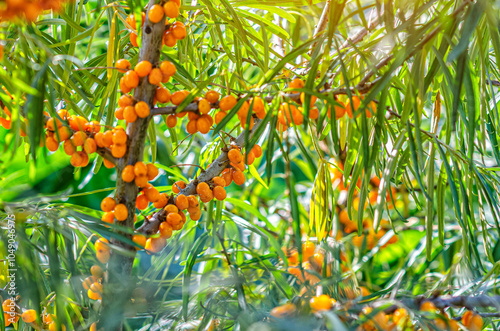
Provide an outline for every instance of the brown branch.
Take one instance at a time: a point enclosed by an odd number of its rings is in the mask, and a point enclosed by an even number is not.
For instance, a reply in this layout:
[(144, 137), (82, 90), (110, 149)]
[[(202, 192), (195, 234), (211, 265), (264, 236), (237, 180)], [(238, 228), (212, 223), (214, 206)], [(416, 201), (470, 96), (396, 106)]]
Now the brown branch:
[[(326, 28), (328, 24), (329, 19), (330, 11), (331, 0), (327, 0), (323, 9), (323, 10), (322, 14), (313, 34), (313, 38), (315, 38), (319, 36)], [(312, 52), (318, 43), (316, 42), (311, 45), (310, 52)]]
[[(211, 165), (195, 179), (190, 182), (179, 194), (187, 196), (196, 194), (196, 186), (201, 182), (208, 182), (214, 177), (219, 176), (229, 163), (229, 160), (227, 155), (227, 151), (222, 151), (219, 157), (213, 161)], [(160, 223), (165, 220), (165, 214), (162, 209), (154, 214), (150, 219), (146, 219), (143, 225), (137, 229), (137, 231), (146, 235), (150, 235), (155, 233), (158, 231)], [(260, 119), (254, 117), (254, 126), (248, 133), (248, 138), (252, 138), (255, 132), (260, 125), (267, 125), (262, 123)], [(244, 146), (245, 140), (246, 132), (242, 132), (234, 141), (234, 144), (240, 147)]]

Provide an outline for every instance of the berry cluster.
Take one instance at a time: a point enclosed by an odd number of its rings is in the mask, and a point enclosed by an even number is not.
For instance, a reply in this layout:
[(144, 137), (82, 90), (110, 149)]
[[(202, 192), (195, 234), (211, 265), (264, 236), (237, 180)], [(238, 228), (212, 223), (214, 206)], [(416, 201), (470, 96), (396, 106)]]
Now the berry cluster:
[[(244, 101), (240, 108), (238, 109), (237, 116), (240, 121), (241, 127), (245, 128), (249, 111), (252, 107), (252, 113), (258, 118), (262, 119), (265, 117), (266, 113), (264, 102), (260, 97), (256, 97), (251, 99)], [(238, 99), (232, 95), (227, 95), (220, 100), (219, 105), (220, 111), (216, 114), (215, 119), (215, 123), (220, 123), (230, 110), (238, 103)], [(250, 119), (249, 127), (250, 131), (254, 125), (254, 119), (253, 115)]]
[(30, 22), (34, 21), (41, 15), (43, 11), (50, 10), (56, 11), (56, 12), (60, 10), (64, 1), (58, 0), (7, 0), (2, 6), (0, 10), (0, 21), (13, 20), (17, 18), (22, 18)]
[(87, 290), (87, 294), (90, 300), (100, 300), (102, 297), (103, 286), (102, 283), (104, 275), (104, 271), (97, 265), (93, 265), (90, 270), (92, 275), (83, 280), (82, 285), (85, 290)]
[[(5, 327), (7, 327), (18, 322), (20, 317), (24, 323), (30, 324), (32, 323), (36, 323), (38, 317), (36, 310), (32, 309), (23, 309), (18, 306), (16, 302), (12, 299), (7, 299), (2, 302), (2, 308), (4, 312), (4, 322)], [(50, 331), (54, 331), (58, 330), (56, 319), (57, 321), (56, 315), (52, 314), (45, 313), (43, 316), (42, 321), (44, 325), (43, 329), (47, 329)], [(66, 327), (61, 324), (59, 330), (65, 331)], [(41, 328), (37, 325), (32, 325), (37, 327), (37, 329)]]

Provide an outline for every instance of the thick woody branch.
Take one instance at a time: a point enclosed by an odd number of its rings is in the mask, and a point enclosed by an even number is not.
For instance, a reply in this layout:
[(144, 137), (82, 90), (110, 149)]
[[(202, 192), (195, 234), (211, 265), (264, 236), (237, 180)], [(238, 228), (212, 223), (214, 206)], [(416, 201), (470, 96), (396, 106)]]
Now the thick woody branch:
[[(200, 174), (200, 176), (191, 181), (179, 194), (187, 196), (196, 194), (196, 188), (199, 182), (208, 182), (213, 178), (220, 175), (229, 163), (228, 155), (227, 151), (222, 151), (221, 155), (215, 160), (212, 163), (205, 171)], [(162, 209), (153, 215), (150, 219), (146, 219), (143, 225), (137, 229), (137, 231), (146, 235), (150, 235), (155, 233), (158, 231), (160, 223), (165, 220), (166, 215)], [(255, 132), (260, 125), (266, 125), (265, 123), (261, 123), (260, 119), (254, 117), (254, 126), (248, 133), (248, 139), (252, 138)], [(236, 145), (240, 147), (244, 146), (246, 134), (246, 132), (243, 132), (232, 142)]]

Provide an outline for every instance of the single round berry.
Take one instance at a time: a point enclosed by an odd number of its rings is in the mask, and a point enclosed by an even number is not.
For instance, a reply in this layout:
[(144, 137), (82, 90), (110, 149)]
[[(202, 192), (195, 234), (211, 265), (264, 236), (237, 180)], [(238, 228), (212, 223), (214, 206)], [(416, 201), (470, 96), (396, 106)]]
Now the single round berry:
[(135, 108), (135, 112), (139, 118), (146, 118), (150, 113), (150, 109), (147, 103), (143, 101), (139, 101), (141, 102), (136, 103)]
[(108, 212), (113, 211), (116, 205), (116, 203), (114, 199), (110, 197), (107, 197), (103, 199), (101, 203), (101, 210), (105, 211), (103, 212)]
[(157, 4), (154, 4), (149, 10), (148, 16), (150, 21), (153, 23), (157, 23), (161, 21), (164, 15), (164, 11), (162, 6)]
[(160, 69), (163, 74), (170, 77), (171, 76), (175, 75), (176, 71), (176, 67), (175, 66), (172, 62), (168, 61), (163, 61), (160, 65)]
[(237, 103), (237, 99), (233, 95), (229, 95), (222, 98), (219, 103), (219, 107), (221, 111), (227, 111), (233, 108)]
[(150, 74), (150, 73), (152, 69), (152, 64), (148, 61), (141, 61), (135, 66), (134, 70), (138, 76), (139, 77), (145, 77)]
[(220, 201), (225, 199), (227, 195), (225, 190), (223, 186), (215, 186), (213, 190), (213, 195), (217, 200), (221, 200)]
[(127, 207), (123, 204), (119, 204), (115, 206), (114, 213), (115, 218), (119, 221), (125, 221), (128, 217), (128, 211)]
[(144, 162), (138, 161), (134, 166), (134, 172), (135, 176), (147, 176), (147, 167)]
[(169, 17), (170, 18), (177, 18), (179, 14), (179, 6), (175, 1), (169, 0), (171, 1), (167, 1), (163, 6), (164, 11), (165, 15)]
[(135, 177), (134, 168), (135, 167), (131, 165), (127, 165), (122, 171), (122, 180), (129, 183), (133, 181), (134, 181)]
[(123, 73), (126, 73), (129, 69), (130, 71), (131, 66), (130, 62), (128, 60), (124, 59), (119, 59), (116, 63), (116, 67), (120, 69), (118, 70)]

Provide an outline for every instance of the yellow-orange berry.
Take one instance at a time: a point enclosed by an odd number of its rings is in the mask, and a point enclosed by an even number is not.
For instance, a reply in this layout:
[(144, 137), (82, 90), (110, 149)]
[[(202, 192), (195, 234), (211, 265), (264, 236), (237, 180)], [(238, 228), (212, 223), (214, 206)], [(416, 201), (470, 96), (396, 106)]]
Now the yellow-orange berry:
[(166, 206), (168, 202), (168, 199), (166, 193), (161, 193), (159, 199), (155, 202), (153, 203), (154, 207), (158, 209), (162, 208)]
[(115, 218), (119, 221), (124, 221), (126, 220), (128, 216), (128, 212), (127, 207), (123, 204), (119, 204), (115, 206), (114, 213)]
[(220, 186), (224, 187), (226, 186), (226, 182), (225, 181), (222, 177), (217, 176), (213, 178), (212, 179), (212, 183), (216, 186)]
[(103, 210), (105, 212), (109, 212), (113, 210), (115, 208), (116, 204), (115, 200), (114, 199), (110, 197), (107, 197), (103, 199), (101, 203), (101, 210)]
[(93, 265), (90, 270), (92, 275), (97, 278), (102, 278), (104, 274), (104, 273), (101, 267), (97, 265)]
[(123, 77), (124, 83), (128, 88), (132, 89), (138, 86), (139, 82), (139, 76), (137, 72), (133, 70), (128, 70)]
[(175, 204), (178, 208), (180, 210), (184, 210), (188, 208), (189, 207), (189, 203), (187, 198), (185, 195), (181, 194), (175, 198)]
[(317, 296), (310, 299), (310, 304), (311, 308), (315, 311), (326, 310), (330, 310), (333, 306), (332, 300), (328, 295), (322, 294), (324, 295)]
[[(174, 36), (171, 30), (166, 30), (163, 37), (163, 43), (168, 47), (173, 47), (176, 45), (177, 41), (177, 40)], [(165, 76), (168, 77), (170, 76)]]
[(35, 321), (36, 321), (37, 315), (36, 311), (33, 309), (27, 309), (29, 310), (25, 310), (22, 314), (22, 320), (26, 323), (31, 323)]
[(161, 103), (166, 103), (170, 102), (171, 95), (167, 88), (162, 87), (158, 87), (156, 91), (155, 96), (158, 102)]
[(93, 138), (89, 138), (85, 140), (84, 145), (84, 149), (87, 154), (91, 154), (96, 152), (97, 150), (97, 146), (95, 141)]
[(160, 194), (157, 189), (151, 186), (152, 187), (149, 187), (144, 190), (145, 194), (149, 201), (154, 202), (155, 202), (160, 198)]
[(177, 21), (173, 24), (172, 28), (172, 32), (175, 39), (180, 40), (184, 39), (187, 35), (186, 27), (185, 27), (184, 23), (180, 22), (181, 21)]
[(174, 128), (177, 124), (177, 116), (173, 115), (169, 115), (167, 118), (167, 126), (170, 128)]
[(178, 17), (179, 13), (179, 7), (175, 1), (167, 1), (163, 6), (164, 11), (165, 15), (169, 17), (170, 18), (174, 18)]
[(213, 196), (218, 200), (223, 200), (225, 199), (227, 195), (225, 190), (223, 186), (215, 186), (213, 190)]
[(157, 253), (163, 249), (166, 245), (166, 239), (162, 237), (158, 237), (156, 238), (148, 238), (146, 242), (145, 248), (148, 252), (153, 253)]
[(289, 88), (293, 89), (300, 88), (304, 88), (305, 84), (305, 82), (299, 78), (295, 78), (289, 85)]
[(158, 175), (159, 173), (158, 169), (155, 165), (150, 163), (146, 165), (147, 169), (147, 174), (149, 182), (150, 181), (154, 180)]
[(135, 47), (138, 47), (137, 37), (138, 39), (137, 33), (133, 32), (131, 32), (129, 37), (130, 39), (131, 44)]
[(252, 151), (255, 157), (258, 158), (261, 156), (262, 156), (262, 148), (258, 145), (254, 145), (252, 149)]
[(219, 107), (221, 111), (227, 111), (233, 108), (237, 103), (237, 99), (233, 95), (229, 95), (222, 98), (219, 103)]
[(231, 149), (228, 153), (228, 157), (230, 161), (231, 162), (235, 163), (239, 163), (243, 161), (243, 157), (241, 153), (238, 149)]
[(202, 195), (207, 193), (210, 189), (209, 185), (205, 182), (200, 182), (197, 186), (196, 188), (197, 194)]
[(127, 146), (125, 145), (113, 145), (111, 149), (111, 154), (112, 152), (113, 157), (117, 158), (121, 158), (126, 154)]
[(200, 99), (198, 103), (198, 109), (201, 114), (208, 114), (211, 108), (210, 103), (205, 99)]
[(134, 170), (134, 166), (132, 165), (127, 165), (122, 171), (122, 179), (126, 182), (131, 182), (133, 181), (135, 177)]
[(315, 249), (315, 244), (309, 241), (307, 241), (302, 245), (302, 249), (303, 259), (305, 261), (309, 260), (310, 257), (314, 255)]
[(135, 184), (139, 187), (146, 187), (148, 184), (148, 180), (147, 175), (142, 175), (140, 176), (136, 176), (135, 179)]
[(176, 68), (175, 66), (172, 62), (168, 61), (163, 61), (160, 65), (160, 69), (163, 74), (170, 77), (171, 76), (173, 76), (176, 72)]
[(420, 306), (420, 310), (423, 311), (436, 312), (437, 310), (437, 309), (433, 302), (429, 301), (424, 301)]
[(137, 115), (134, 106), (128, 106), (124, 108), (123, 113), (123, 117), (128, 123), (132, 123), (136, 121), (137, 119)]
[(147, 103), (143, 101), (139, 101), (141, 102), (136, 103), (135, 108), (135, 113), (136, 113), (138, 117), (144, 118), (150, 115), (150, 109)]
[(118, 70), (123, 73), (127, 72), (131, 67), (131, 65), (129, 61), (125, 59), (119, 59), (116, 63), (116, 67), (120, 69)]
[(184, 90), (174, 92), (171, 96), (171, 100), (170, 100), (174, 105), (178, 105), (182, 103), (182, 101), (186, 98), (189, 93), (188, 91)]
[(112, 211), (108, 211), (110, 212), (105, 212), (101, 218), (102, 222), (112, 224), (114, 223), (114, 212)]
[(217, 102), (218, 100), (219, 102), (220, 94), (217, 92), (212, 90), (208, 90), (205, 95), (205, 99), (212, 104)]
[(160, 85), (160, 84), (163, 80), (163, 75), (159, 68), (153, 68), (150, 73), (148, 77), (148, 80), (150, 84), (155, 85)]
[(138, 76), (139, 77), (146, 77), (151, 72), (152, 68), (152, 64), (148, 61), (144, 61), (146, 60), (140, 62), (135, 66), (134, 70)]
[(244, 173), (240, 170), (235, 170), (232, 175), (233, 180), (235, 184), (239, 185), (243, 185), (245, 181), (245, 177)]
[(223, 111), (219, 111), (215, 116), (214, 120), (216, 124), (219, 124), (227, 114), (227, 113)]
[(182, 181), (176, 181), (172, 186), (172, 191), (177, 194), (183, 189), (186, 187), (186, 183)]
[(136, 208), (140, 210), (143, 210), (147, 208), (149, 204), (149, 200), (148, 199), (144, 194), (142, 194), (138, 196), (136, 200)]
[(138, 161), (134, 166), (134, 172), (135, 176), (147, 176), (147, 167), (144, 162)]
[(132, 239), (134, 243), (135, 243), (139, 246), (143, 248), (145, 247), (146, 242), (147, 238), (144, 235), (140, 234), (135, 234)]
[(276, 307), (271, 310), (270, 315), (276, 318), (284, 318), (295, 314), (297, 310), (297, 308), (294, 304), (290, 303), (288, 303), (283, 305)]
[(154, 4), (149, 10), (148, 16), (150, 21), (153, 23), (157, 23), (161, 21), (164, 15), (164, 11), (162, 6), (157, 4)]
[(167, 222), (161, 222), (159, 228), (161, 238), (162, 237), (166, 239), (168, 239), (172, 236), (172, 232), (173, 230), (171, 225)]

